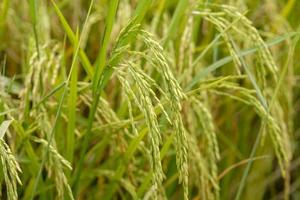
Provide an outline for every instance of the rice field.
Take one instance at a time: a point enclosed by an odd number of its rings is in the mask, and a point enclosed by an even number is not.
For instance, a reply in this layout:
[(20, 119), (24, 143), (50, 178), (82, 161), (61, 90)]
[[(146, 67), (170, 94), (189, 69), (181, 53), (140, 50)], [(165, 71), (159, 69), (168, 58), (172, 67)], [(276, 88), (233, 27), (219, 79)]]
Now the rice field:
[(299, 88), (300, 61), (299, 53), (300, 21), (300, 1), (291, 0), (29, 0), (0, 0), (0, 190), (0, 200), (78, 200), (121, 199), (148, 200), (152, 199), (191, 200), (277, 200), (300, 199), (300, 92)]

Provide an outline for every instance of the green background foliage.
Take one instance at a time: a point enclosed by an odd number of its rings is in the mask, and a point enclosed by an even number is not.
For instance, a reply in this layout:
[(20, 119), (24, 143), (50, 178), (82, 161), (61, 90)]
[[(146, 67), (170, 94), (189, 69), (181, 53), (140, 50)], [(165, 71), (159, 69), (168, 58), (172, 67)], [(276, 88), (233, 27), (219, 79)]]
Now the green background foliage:
[(109, 0), (26, 0), (0, 0), (0, 158), (0, 199), (42, 199), (201, 199), (300, 199), (299, 167), (300, 163), (299, 122), (299, 47), (298, 42), (299, 36), (300, 2), (294, 0)]

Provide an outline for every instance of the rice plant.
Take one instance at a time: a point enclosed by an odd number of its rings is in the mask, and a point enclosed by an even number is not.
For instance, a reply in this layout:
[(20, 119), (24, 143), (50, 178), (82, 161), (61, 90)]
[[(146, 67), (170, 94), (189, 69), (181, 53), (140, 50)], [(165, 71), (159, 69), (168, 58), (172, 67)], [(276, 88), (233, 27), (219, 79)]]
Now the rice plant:
[(66, 0), (36, 1), (1, 0), (0, 5), (0, 127), (0, 199), (79, 199), (203, 199), (207, 200), (230, 199), (299, 199), (299, 193), (299, 108), (299, 65), (297, 53), (300, 27), (298, 22), (300, 3), (294, 0), (232, 1), (212, 0), (208, 1), (196, 0), (109, 0), (98, 1)]

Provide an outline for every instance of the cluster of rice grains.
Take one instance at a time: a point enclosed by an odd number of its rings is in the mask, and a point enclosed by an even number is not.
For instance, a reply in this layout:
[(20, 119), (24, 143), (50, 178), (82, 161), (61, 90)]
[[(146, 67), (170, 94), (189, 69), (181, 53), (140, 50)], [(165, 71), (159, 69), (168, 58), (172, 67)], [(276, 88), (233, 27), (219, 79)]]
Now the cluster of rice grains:
[[(268, 87), (266, 79), (269, 75), (274, 84), (278, 79), (278, 70), (273, 58), (268, 48), (256, 29), (249, 20), (234, 7), (222, 5), (208, 4), (202, 13), (195, 10), (194, 14), (198, 14), (214, 24), (219, 32), (221, 33), (225, 43), (228, 47), (229, 51), (232, 56), (239, 74), (241, 73), (239, 68), (243, 67), (246, 68), (242, 57), (239, 56), (239, 50), (235, 47), (237, 43), (232, 38), (240, 38), (235, 36), (236, 33), (243, 37), (242, 41), (246, 41), (250, 38), (252, 46), (258, 47), (257, 59), (259, 64), (251, 69), (255, 74), (255, 79), (257, 79), (259, 84), (259, 89), (263, 91), (265, 101), (254, 103), (253, 104), (260, 108), (260, 113), (264, 112), (267, 120), (271, 117), (269, 111), (267, 100), (271, 104), (272, 92), (267, 90), (276, 90)], [(284, 147), (284, 135), (280, 135), (280, 131), (270, 131), (271, 137), (281, 166), (284, 174), (284, 167), (290, 154), (288, 149)], [(242, 92), (249, 98), (249, 102), (253, 102), (256, 97), (251, 97), (250, 95), (246, 95), (247, 92)], [(273, 123), (269, 130), (275, 130), (276, 124), (282, 119), (276, 119), (279, 121)], [(239, 20), (235, 24), (224, 33), (224, 30), (232, 24), (235, 20)], [(246, 69), (244, 69), (245, 72), (251, 80), (250, 74), (247, 74)]]
[(57, 149), (53, 146), (48, 144), (47, 140), (36, 138), (34, 138), (34, 141), (41, 144), (42, 148), (44, 148), (45, 149), (41, 152), (47, 151), (48, 147), (49, 149), (49, 153), (47, 162), (45, 166), (47, 170), (48, 174), (49, 177), (53, 177), (54, 179), (55, 185), (57, 192), (57, 198), (60, 199), (64, 199), (65, 197), (65, 191), (71, 200), (75, 199), (73, 197), (72, 191), (68, 183), (68, 180), (64, 172), (64, 168), (69, 169), (67, 170), (72, 170), (71, 164), (62, 156), (58, 153)]
[(21, 184), (21, 181), (19, 177), (19, 174), (21, 171), (19, 164), (10, 149), (10, 148), (3, 138), (4, 135), (8, 129), (9, 125), (11, 124), (11, 120), (7, 120), (2, 123), (0, 127), (0, 132), (1, 136), (0, 143), (0, 154), (2, 166), (2, 170), (5, 182), (7, 193), (7, 199), (16, 200), (18, 199), (17, 186), (17, 184)]
[[(241, 74), (245, 73), (247, 75), (255, 90), (251, 90), (241, 86), (236, 83), (227, 81), (227, 77), (219, 77), (205, 86), (206, 82), (202, 83), (201, 87), (204, 87), (201, 91), (209, 92), (211, 90), (216, 94), (221, 95), (225, 95), (249, 105), (253, 106), (259, 116), (261, 117), (262, 121), (263, 133), (262, 144), (264, 144), (265, 137), (265, 133), (268, 132), (270, 136), (281, 170), (282, 176), (288, 179), (286, 175), (291, 157), (291, 152), (286, 124), (279, 123), (285, 121), (276, 109), (282, 109), (280, 104), (275, 93), (274, 95), (275, 88), (270, 88), (268, 84), (273, 84), (278, 82), (278, 70), (273, 58), (268, 48), (263, 40), (257, 30), (247, 18), (234, 7), (225, 5), (209, 4), (199, 4), (192, 13), (196, 16), (201, 16), (206, 20), (212, 23), (219, 32), (225, 43), (233, 59), (237, 72), (236, 80), (242, 78)], [(238, 46), (241, 43), (245, 49), (245, 45), (252, 45), (248, 47), (258, 47), (257, 58), (256, 58), (258, 65), (252, 63), (255, 67), (249, 69), (245, 60), (240, 53)], [(272, 107), (275, 101), (276, 106)], [(226, 88), (226, 92), (222, 90)]]
[[(161, 111), (168, 122), (172, 125), (175, 132), (176, 139), (177, 164), (179, 171), (180, 182), (183, 182), (185, 198), (186, 200), (188, 197), (188, 147), (187, 138), (180, 112), (181, 112), (181, 102), (185, 95), (182, 91), (170, 68), (162, 48), (159, 43), (155, 40), (151, 34), (143, 30), (138, 30), (136, 35), (147, 47), (150, 51), (142, 52), (133, 52), (134, 58), (135, 60), (137, 55), (146, 60), (148, 65), (154, 67), (161, 76), (164, 82), (164, 88), (162, 88), (148, 75), (132, 62), (127, 61), (119, 66), (117, 66), (117, 75), (123, 87), (128, 100), (133, 99), (136, 104), (143, 114), (149, 130), (149, 138), (151, 145), (151, 163), (153, 174), (154, 189), (158, 191), (161, 186), (164, 176), (161, 164), (160, 151), (160, 146), (162, 139), (155, 107), (156, 106), (161, 109)], [(157, 96), (153, 89), (155, 89), (161, 93), (161, 101)], [(165, 109), (163, 104), (171, 105), (170, 109)], [(132, 113), (131, 103), (129, 103), (129, 113)], [(134, 132), (137, 132), (136, 128), (133, 126)], [(122, 33), (119, 39), (122, 40)], [(131, 84), (129, 80), (133, 80)], [(167, 102), (160, 102), (163, 100)]]

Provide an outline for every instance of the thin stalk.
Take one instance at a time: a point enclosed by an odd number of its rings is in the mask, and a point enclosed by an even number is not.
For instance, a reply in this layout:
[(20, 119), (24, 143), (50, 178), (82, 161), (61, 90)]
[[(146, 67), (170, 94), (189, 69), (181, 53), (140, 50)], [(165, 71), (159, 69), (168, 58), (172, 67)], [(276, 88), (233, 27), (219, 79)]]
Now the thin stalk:
[(32, 21), (32, 25), (34, 34), (36, 50), (37, 52), (38, 58), (40, 58), (40, 52), (39, 43), (39, 39), (37, 27), (37, 1), (35, 0), (31, 0), (29, 1), (30, 7), (30, 13)]

